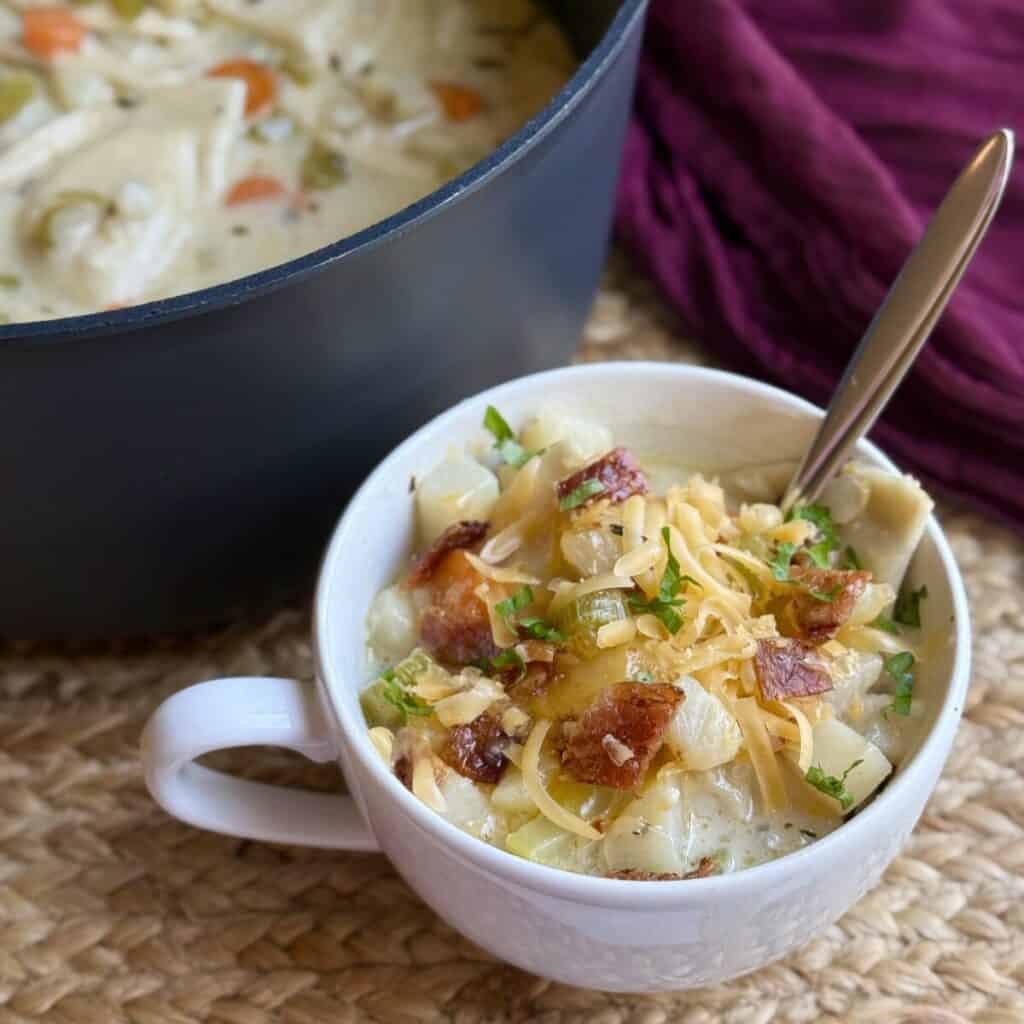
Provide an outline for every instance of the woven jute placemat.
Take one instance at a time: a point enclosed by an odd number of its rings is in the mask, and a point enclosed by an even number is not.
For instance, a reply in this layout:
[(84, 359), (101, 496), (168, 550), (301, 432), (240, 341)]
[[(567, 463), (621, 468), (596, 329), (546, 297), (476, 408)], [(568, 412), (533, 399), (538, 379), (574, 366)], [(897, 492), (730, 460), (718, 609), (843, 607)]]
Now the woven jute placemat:
[[(149, 801), (140, 773), (136, 747), (144, 719), (160, 700), (188, 683), (223, 675), (270, 674), (312, 678), (307, 609), (286, 609), (264, 624), (244, 624), (199, 637), (75, 656), (42, 650), (7, 651), (0, 655), (0, 1024), (181, 1024), (192, 1021), (306, 1024), (539, 1021), (548, 1024), (749, 1024), (857, 1021), (904, 1024), (1007, 1024), (1024, 1021), (1024, 613), (1021, 543), (1002, 530), (947, 508), (941, 513), (968, 582), (975, 628), (975, 668), (968, 708), (947, 770), (909, 846), (872, 894), (788, 960), (716, 989), (645, 996), (611, 995), (562, 987), (497, 963), (448, 928), (418, 901), (381, 857), (267, 846), (204, 833), (172, 821)], [(588, 327), (580, 358), (700, 359), (648, 286), (615, 257)], [(255, 778), (330, 789), (340, 784), (337, 771), (274, 751), (242, 751), (220, 759), (222, 766)]]

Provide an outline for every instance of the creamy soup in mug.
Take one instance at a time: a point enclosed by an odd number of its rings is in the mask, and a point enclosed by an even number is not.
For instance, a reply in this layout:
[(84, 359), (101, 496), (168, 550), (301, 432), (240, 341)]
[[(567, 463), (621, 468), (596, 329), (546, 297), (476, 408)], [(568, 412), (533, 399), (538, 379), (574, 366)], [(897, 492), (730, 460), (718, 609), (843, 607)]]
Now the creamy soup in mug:
[(448, 453), (415, 484), (418, 550), (401, 578), (377, 597), (367, 617), (371, 680), (361, 698), (371, 738), (382, 758), (415, 796), (462, 829), (518, 856), (566, 870), (622, 879), (679, 879), (744, 869), (798, 849), (833, 830), (871, 799), (901, 761), (923, 709), (913, 687), (923, 654), (921, 620), (927, 594), (902, 585), (933, 503), (914, 479), (850, 463), (817, 503), (782, 512), (755, 470), (720, 479), (687, 471), (685, 447), (674, 464), (619, 448), (606, 426), (547, 409), (515, 431), (493, 407), (487, 413), (479, 445)]
[(0, 7), (0, 320), (15, 322), (105, 310), (181, 293), (233, 279), (311, 252), (378, 221), (438, 187), (490, 152), (540, 110), (573, 72), (573, 57), (560, 29), (528, 0), (83, 0), (5, 0)]

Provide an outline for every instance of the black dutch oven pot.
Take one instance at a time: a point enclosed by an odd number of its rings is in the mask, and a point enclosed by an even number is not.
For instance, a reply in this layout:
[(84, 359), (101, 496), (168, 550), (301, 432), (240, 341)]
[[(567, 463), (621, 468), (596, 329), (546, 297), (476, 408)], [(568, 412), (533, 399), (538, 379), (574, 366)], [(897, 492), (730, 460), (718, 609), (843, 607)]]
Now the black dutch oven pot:
[(550, 4), (584, 63), (546, 109), (492, 155), (438, 191), (381, 223), (310, 255), (221, 286), (115, 312), (0, 328), (0, 635), (19, 638), (127, 635), (193, 627), (269, 606), (310, 583), (317, 558), (346, 497), (384, 454), (417, 426), (458, 399), (499, 381), (568, 361), (602, 270), (642, 28), (645, 0), (564, 0)]

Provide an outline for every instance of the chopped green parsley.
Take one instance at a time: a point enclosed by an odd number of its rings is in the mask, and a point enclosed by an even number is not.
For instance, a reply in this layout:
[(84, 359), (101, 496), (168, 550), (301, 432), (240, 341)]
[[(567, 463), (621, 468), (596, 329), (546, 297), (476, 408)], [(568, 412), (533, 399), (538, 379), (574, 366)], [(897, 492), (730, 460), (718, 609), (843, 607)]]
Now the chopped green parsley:
[(427, 704), (408, 692), (400, 681), (394, 669), (388, 669), (381, 673), (380, 679), (382, 684), (380, 691), (381, 697), (397, 709), (401, 717), (402, 724), (406, 723), (409, 716), (429, 716), (432, 712), (432, 708)]
[(532, 638), (558, 644), (565, 642), (561, 632), (539, 617), (529, 617), (517, 618), (517, 614), (531, 603), (535, 597), (530, 586), (524, 586), (517, 593), (495, 605), (495, 610), (511, 629), (524, 631)]
[(488, 406), (485, 412), (483, 426), (491, 433), (495, 440), (495, 448), (503, 461), (519, 469), (538, 453), (525, 448), (518, 442), (512, 429), (506, 420), (494, 406)]
[(830, 568), (830, 554), (838, 549), (839, 543), (835, 527), (828, 507), (820, 504), (811, 504), (807, 505), (799, 505), (790, 511), (787, 521), (802, 520), (812, 523), (817, 528), (817, 540), (806, 548), (807, 553), (818, 568)]
[(883, 613), (877, 616), (869, 625), (873, 628), (895, 635), (899, 633), (899, 626), (890, 618)]
[(909, 651), (883, 657), (884, 670), (896, 681), (893, 699), (886, 709), (902, 716), (910, 715), (915, 678), (914, 671), (915, 658)]
[(512, 620), (516, 614), (531, 603), (534, 597), (532, 589), (528, 586), (523, 586), (518, 592), (509, 598), (499, 602), (494, 606), (496, 612), (511, 626), (515, 625)]
[(679, 611), (685, 604), (685, 599), (678, 596), (683, 584), (688, 583), (700, 587), (699, 583), (691, 577), (682, 573), (678, 562), (671, 549), (669, 527), (663, 527), (661, 533), (667, 552), (667, 560), (666, 567), (660, 582), (658, 595), (649, 601), (634, 597), (629, 600), (630, 610), (638, 614), (652, 614), (661, 621), (672, 634), (676, 634), (684, 623)]
[(797, 546), (789, 541), (778, 544), (775, 556), (769, 564), (775, 579), (779, 581), (789, 581), (789, 567)]
[(844, 811), (848, 810), (853, 804), (854, 799), (847, 789), (845, 784), (848, 776), (856, 767), (862, 763), (862, 759), (857, 759), (844, 772), (841, 777), (827, 775), (819, 766), (812, 766), (806, 774), (806, 780), (819, 791), (837, 800)]
[(916, 628), (921, 627), (920, 608), (920, 603), (928, 597), (927, 587), (923, 586), (916, 590), (904, 588), (898, 596), (894, 606), (893, 619), (900, 624)]

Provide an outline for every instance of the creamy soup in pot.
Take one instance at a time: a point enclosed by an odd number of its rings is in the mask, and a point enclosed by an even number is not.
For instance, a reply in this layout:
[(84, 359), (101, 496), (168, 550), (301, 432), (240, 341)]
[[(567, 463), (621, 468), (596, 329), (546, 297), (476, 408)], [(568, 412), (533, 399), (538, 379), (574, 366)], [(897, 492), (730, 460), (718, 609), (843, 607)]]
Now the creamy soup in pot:
[(771, 486), (759, 493), (757, 466), (722, 479), (686, 470), (685, 441), (674, 464), (620, 448), (608, 427), (556, 410), (544, 410), (516, 430), (492, 407), (483, 422), (494, 443), (450, 452), (414, 483), (418, 551), (398, 581), (378, 595), (367, 616), (371, 680), (362, 697), (370, 738), (387, 765), (415, 796), (458, 827), (512, 854), (560, 869), (628, 880), (682, 879), (735, 871), (796, 851), (836, 828), (873, 798), (905, 756), (926, 702), (913, 687), (928, 645), (922, 639), (927, 593), (903, 580), (933, 503), (914, 479), (853, 462), (829, 485), (820, 502), (783, 512)]
[(574, 60), (560, 29), (528, 0), (81, 0), (69, 3), (5, 0), (0, 7), (0, 320), (16, 322), (111, 309), (224, 282), (315, 250), (381, 219), (425, 195), (487, 154), (535, 115), (570, 76)]

